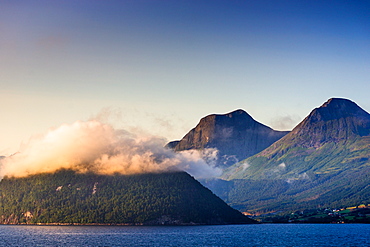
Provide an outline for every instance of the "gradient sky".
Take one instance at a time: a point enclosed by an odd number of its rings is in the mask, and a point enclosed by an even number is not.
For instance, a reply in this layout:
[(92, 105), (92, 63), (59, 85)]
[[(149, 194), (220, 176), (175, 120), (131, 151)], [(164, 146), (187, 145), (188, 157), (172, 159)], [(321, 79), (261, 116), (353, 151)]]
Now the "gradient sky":
[(112, 123), (117, 128), (137, 128), (152, 134), (163, 136), (170, 140), (179, 139), (198, 123), (201, 118), (212, 113), (226, 113), (239, 108), (246, 110), (254, 119), (275, 129), (291, 129), (314, 109), (332, 97), (341, 97), (353, 100), (368, 112), (370, 110), (370, 2), (366, 0), (329, 1), (295, 0), (275, 1), (161, 0), (123, 0), (119, 1), (101, 0), (69, 0), (37, 1), (0, 0), (0, 154), (7, 155), (18, 150), (20, 144), (27, 141), (30, 137), (62, 124), (95, 118)]

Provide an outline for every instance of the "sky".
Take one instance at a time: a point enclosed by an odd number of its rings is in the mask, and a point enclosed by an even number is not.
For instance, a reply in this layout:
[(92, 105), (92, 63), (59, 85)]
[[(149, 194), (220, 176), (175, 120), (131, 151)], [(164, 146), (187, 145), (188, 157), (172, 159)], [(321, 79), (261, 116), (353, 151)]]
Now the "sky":
[(8, 155), (15, 152), (33, 136), (65, 124), (94, 119), (109, 123), (118, 129), (126, 129), (163, 137), (169, 140), (180, 139), (206, 115), (227, 113), (237, 109), (244, 109), (256, 120), (275, 129), (290, 130), (314, 109), (333, 97), (349, 98), (370, 113), (370, 2), (366, 0), (309, 1), (299, 0), (255, 1), (221, 0), (119, 0), (55, 0), (51, 1), (27, 0), (0, 0), (0, 155)]

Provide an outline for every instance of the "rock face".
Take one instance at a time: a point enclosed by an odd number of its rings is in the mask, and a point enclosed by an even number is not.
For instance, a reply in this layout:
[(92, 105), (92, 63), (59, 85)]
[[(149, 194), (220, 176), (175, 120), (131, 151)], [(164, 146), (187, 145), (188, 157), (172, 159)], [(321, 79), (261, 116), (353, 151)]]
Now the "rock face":
[(306, 147), (319, 147), (328, 142), (338, 142), (356, 137), (368, 136), (370, 133), (370, 114), (363, 110), (355, 103), (347, 99), (331, 98), (320, 107), (313, 110), (292, 132), (286, 139), (294, 141), (298, 145)]
[[(324, 103), (321, 107), (315, 109), (298, 125), (288, 134), (261, 152), (231, 167), (224, 172), (223, 179), (232, 181), (233, 185), (228, 192), (223, 192), (223, 199), (241, 209), (254, 207), (255, 211), (274, 211), (292, 209), (313, 208), (324, 205), (336, 207), (360, 203), (364, 201), (370, 202), (370, 189), (368, 185), (370, 172), (370, 114), (365, 111), (352, 101), (345, 99), (333, 98)], [(273, 189), (262, 189), (269, 184)], [(258, 194), (253, 190), (260, 187)]]
[(185, 135), (182, 140), (169, 143), (167, 146), (177, 151), (189, 150), (193, 149), (202, 150), (206, 148), (216, 148), (219, 152), (217, 166), (223, 168), (231, 166), (237, 162), (253, 155), (261, 151), (288, 133), (287, 131), (276, 131), (256, 121), (248, 114), (242, 110), (237, 110), (220, 116), (215, 114), (204, 117), (200, 120), (199, 124)]

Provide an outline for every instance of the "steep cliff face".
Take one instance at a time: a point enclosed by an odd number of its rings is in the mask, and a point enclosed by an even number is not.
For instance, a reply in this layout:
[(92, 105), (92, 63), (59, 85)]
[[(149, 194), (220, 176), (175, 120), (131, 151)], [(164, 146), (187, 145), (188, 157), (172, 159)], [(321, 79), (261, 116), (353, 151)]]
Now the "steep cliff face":
[(234, 164), (239, 161), (255, 154), (261, 151), (288, 133), (287, 131), (276, 131), (256, 121), (248, 114), (242, 110), (237, 110), (220, 116), (215, 114), (202, 118), (197, 126), (184, 136), (182, 140), (170, 143), (167, 145), (176, 151), (180, 151), (194, 149), (201, 150), (207, 148), (216, 148), (219, 152), (217, 165), (224, 168)]
[(285, 138), (288, 140), (294, 140), (296, 144), (305, 147), (319, 147), (328, 142), (338, 142), (357, 137), (368, 136), (370, 133), (370, 114), (365, 111), (352, 101), (346, 99), (332, 98), (326, 102), (320, 107), (315, 109), (294, 129), (290, 135)]
[[(362, 109), (350, 100), (333, 98), (327, 101), (320, 107), (315, 109), (299, 124), (288, 134), (258, 154), (246, 160), (248, 167), (244, 165), (242, 170), (240, 163), (236, 165), (227, 171), (224, 177), (233, 178), (244, 178), (248, 177), (252, 178), (263, 177), (267, 174), (266, 170), (271, 169), (276, 166), (276, 169), (284, 170), (284, 174), (289, 172), (325, 172), (328, 166), (343, 162), (350, 156), (353, 158), (359, 156), (360, 161), (366, 159), (370, 154), (370, 149), (368, 145), (370, 136), (370, 114)], [(284, 163), (284, 169), (280, 169), (279, 166)], [(283, 175), (280, 171), (279, 175)]]
[[(304, 208), (325, 205), (337, 207), (342, 205), (364, 202), (369, 200), (370, 189), (368, 185), (370, 168), (370, 115), (351, 100), (334, 98), (324, 103), (321, 107), (315, 109), (298, 125), (288, 134), (261, 152), (227, 169), (222, 176), (225, 180), (234, 181), (234, 185), (224, 198), (233, 205), (237, 204), (252, 207), (260, 207), (259, 210), (283, 210), (280, 205), (284, 205), (285, 209), (289, 207)], [(270, 193), (272, 189), (262, 190), (256, 194), (253, 188), (269, 185), (279, 188), (278, 193)], [(253, 195), (250, 199), (247, 195)]]

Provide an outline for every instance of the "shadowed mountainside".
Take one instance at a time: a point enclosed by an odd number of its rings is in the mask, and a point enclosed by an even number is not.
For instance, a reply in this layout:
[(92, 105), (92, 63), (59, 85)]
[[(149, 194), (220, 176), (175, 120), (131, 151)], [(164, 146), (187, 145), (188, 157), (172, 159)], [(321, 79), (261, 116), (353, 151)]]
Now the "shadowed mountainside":
[(175, 151), (192, 150), (190, 149), (202, 150), (208, 148), (215, 148), (219, 151), (218, 156), (217, 166), (223, 168), (229, 167), (237, 162), (253, 155), (261, 151), (288, 133), (288, 131), (276, 131), (256, 121), (248, 114), (242, 110), (237, 110), (223, 115), (213, 114), (202, 118), (197, 126), (191, 130), (179, 141), (171, 142), (166, 146), (175, 150)]

